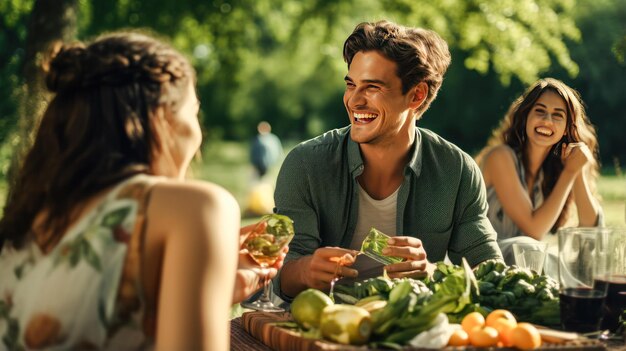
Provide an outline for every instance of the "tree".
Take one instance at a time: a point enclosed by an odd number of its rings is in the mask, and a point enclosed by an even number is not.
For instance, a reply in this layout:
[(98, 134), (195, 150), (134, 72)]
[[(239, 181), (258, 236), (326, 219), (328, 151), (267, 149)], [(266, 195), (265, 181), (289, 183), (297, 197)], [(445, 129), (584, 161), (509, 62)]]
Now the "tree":
[[(276, 133), (284, 137), (306, 138), (329, 128), (345, 125), (346, 119), (341, 100), (346, 69), (341, 50), (343, 41), (358, 22), (389, 19), (403, 24), (433, 28), (447, 40), (453, 53), (453, 63), (438, 99), (421, 123), (432, 128), (466, 148), (478, 149), (514, 96), (519, 94), (524, 86), (548, 72), (557, 72), (559, 77), (570, 81), (579, 73), (580, 67), (569, 53), (580, 45), (581, 34), (576, 21), (584, 21), (584, 14), (577, 14), (576, 0), (336, 0), (218, 0), (209, 2), (201, 0), (156, 1), (136, 0), (95, 0), (78, 2), (74, 0), (61, 2), (81, 13), (77, 36), (84, 39), (99, 33), (124, 27), (147, 27), (170, 38), (174, 46), (188, 53), (197, 70), (199, 96), (202, 102), (202, 122), (210, 137), (242, 140), (251, 136), (260, 120), (270, 120)], [(72, 28), (73, 24), (68, 21), (55, 25), (57, 37), (72, 36), (58, 28)], [(49, 22), (54, 17), (62, 19), (63, 9), (45, 14)], [(610, 9), (618, 8), (619, 0), (600, 0)], [(593, 62), (583, 67), (599, 68)], [(7, 57), (0, 51), (0, 63)], [(18, 0), (1, 0), (12, 4)], [(0, 101), (0, 112), (6, 103)], [(593, 46), (590, 41), (582, 46)]]
[[(473, 0), (388, 0), (275, 2), (261, 0), (253, 3), (233, 2), (231, 11), (220, 19), (223, 25), (228, 26), (230, 16), (236, 14), (238, 23), (255, 23), (250, 28), (242, 29), (229, 39), (228, 48), (214, 45), (218, 65), (226, 69), (214, 73), (215, 81), (235, 81), (237, 85), (220, 85), (213, 91), (226, 109), (210, 115), (220, 116), (206, 124), (210, 129), (223, 128), (225, 137), (240, 138), (251, 132), (253, 124), (262, 119), (283, 121), (277, 127), (277, 133), (299, 133), (303, 136), (309, 136), (325, 129), (345, 123), (343, 108), (336, 108), (343, 88), (343, 76), (346, 70), (341, 51), (342, 42), (358, 22), (389, 18), (405, 24), (433, 28), (446, 38), (457, 53), (453, 65), (458, 65), (457, 57), (464, 57), (461, 68), (475, 71), (483, 75), (493, 71), (500, 81), (493, 82), (498, 86), (511, 84), (512, 80), (528, 83), (536, 79), (556, 61), (573, 77), (578, 71), (578, 67), (569, 57), (568, 50), (563, 43), (565, 39), (578, 40), (580, 35), (573, 21), (573, 0), (546, 1), (524, 0), (503, 0), (496, 2)], [(239, 52), (237, 65), (225, 64), (219, 57), (223, 50)], [(244, 3), (252, 10), (243, 10)]]
[(78, 0), (36, 0), (29, 18), (27, 34), (25, 44), (25, 53), (23, 61), (23, 84), (21, 88), (20, 109), (16, 143), (14, 145), (12, 161), (9, 171), (9, 181), (14, 177), (22, 158), (31, 145), (32, 141), (32, 135), (38, 125), (41, 115), (49, 96), (45, 86), (42, 62), (52, 44), (61, 41), (69, 41), (75, 37)]
[(8, 0), (0, 0), (0, 95), (3, 97), (0, 101), (0, 143), (4, 144), (17, 120), (17, 108), (15, 92), (21, 84), (22, 78), (21, 70), (24, 54), (24, 43), (26, 38), (28, 14), (32, 11), (32, 1)]

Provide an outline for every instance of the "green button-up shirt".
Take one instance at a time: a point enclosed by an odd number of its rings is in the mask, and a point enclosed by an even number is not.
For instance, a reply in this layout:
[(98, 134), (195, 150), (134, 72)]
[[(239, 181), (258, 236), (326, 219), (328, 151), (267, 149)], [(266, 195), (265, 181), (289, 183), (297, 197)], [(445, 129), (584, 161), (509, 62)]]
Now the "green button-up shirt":
[[(452, 263), (459, 264), (464, 256), (472, 267), (490, 258), (503, 258), (496, 242), (496, 233), (487, 217), (486, 191), (480, 171), (473, 159), (459, 148), (427, 129), (416, 128), (416, 137), (409, 161), (404, 170), (404, 178), (398, 193), (396, 226), (398, 235), (413, 236), (421, 240), (430, 262), (442, 261), (447, 253)], [(282, 165), (277, 181), (275, 193), (276, 212), (293, 218), (296, 234), (290, 245), (287, 261), (310, 255), (318, 248), (329, 246), (349, 247), (354, 234), (358, 215), (358, 195), (357, 178), (363, 171), (364, 166), (359, 146), (350, 138), (350, 126), (334, 130), (300, 144), (289, 153)], [(280, 273), (274, 280), (275, 291), (287, 299), (280, 291)]]

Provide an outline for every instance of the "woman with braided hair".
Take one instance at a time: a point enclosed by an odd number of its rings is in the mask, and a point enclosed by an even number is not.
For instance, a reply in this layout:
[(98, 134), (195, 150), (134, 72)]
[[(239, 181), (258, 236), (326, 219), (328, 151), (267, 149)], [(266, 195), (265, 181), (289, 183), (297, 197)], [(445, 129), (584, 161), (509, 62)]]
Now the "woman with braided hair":
[(167, 350), (227, 350), (229, 341), (228, 320), (231, 302), (238, 302), (256, 287), (251, 269), (237, 269), (240, 215), (236, 201), (223, 189), (211, 183), (184, 180), (186, 171), (201, 142), (201, 132), (197, 117), (199, 106), (194, 89), (195, 74), (188, 61), (174, 49), (146, 35), (135, 33), (117, 33), (102, 36), (88, 45), (76, 44), (60, 48), (49, 61), (46, 84), (55, 95), (45, 111), (33, 146), (25, 160), (16, 183), (11, 186), (0, 229), (0, 350), (35, 349), (141, 349), (153, 346)]

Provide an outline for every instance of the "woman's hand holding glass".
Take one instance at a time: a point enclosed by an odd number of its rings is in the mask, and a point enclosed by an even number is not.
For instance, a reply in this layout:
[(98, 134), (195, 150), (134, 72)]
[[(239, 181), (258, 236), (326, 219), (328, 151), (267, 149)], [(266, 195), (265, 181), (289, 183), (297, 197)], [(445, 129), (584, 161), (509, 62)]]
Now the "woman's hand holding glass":
[(269, 287), (270, 279), (276, 275), (283, 262), (288, 249), (288, 245), (294, 235), (293, 222), (286, 216), (275, 214), (263, 216), (259, 223), (242, 228), (240, 241), (241, 246), (238, 275), (238, 283), (240, 281), (239, 277), (247, 277), (244, 281), (244, 292), (254, 291), (259, 288), (259, 282), (263, 288), (263, 294), (257, 301), (241, 303), (243, 307), (267, 312), (284, 310), (275, 306), (269, 299)]
[(278, 271), (282, 266), (289, 248), (288, 246), (284, 247), (280, 255), (274, 264), (264, 269), (249, 255), (247, 248), (243, 245), (247, 237), (254, 232), (263, 232), (267, 225), (264, 221), (258, 223), (245, 226), (240, 229), (240, 248), (235, 290), (234, 289), (233, 303), (240, 303), (254, 293), (263, 287), (263, 282), (267, 279), (271, 279), (275, 277)]

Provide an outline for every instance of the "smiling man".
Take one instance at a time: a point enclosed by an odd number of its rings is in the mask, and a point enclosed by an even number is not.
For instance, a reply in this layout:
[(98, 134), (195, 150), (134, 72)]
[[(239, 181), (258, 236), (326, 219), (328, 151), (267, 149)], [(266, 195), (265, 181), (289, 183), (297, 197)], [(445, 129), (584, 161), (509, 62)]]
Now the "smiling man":
[[(450, 54), (446, 42), (433, 31), (400, 26), (387, 21), (359, 24), (344, 44), (344, 58), (348, 66), (344, 99), (350, 125), (344, 128), (331, 131), (297, 146), (285, 159), (278, 177), (275, 195), (276, 212), (290, 216), (294, 221), (296, 235), (291, 244), (285, 264), (275, 282), (275, 291), (285, 300), (310, 287), (327, 290), (336, 275), (362, 279), (382, 273), (383, 266), (365, 256), (354, 257), (371, 226), (393, 237), (385, 254), (404, 258), (403, 262), (384, 266), (390, 277), (422, 277), (434, 270), (433, 262), (443, 260), (447, 254), (451, 261), (458, 264), (464, 256), (472, 266), (491, 258), (502, 258), (496, 242), (496, 234), (486, 216), (487, 207), (484, 184), (479, 170), (470, 156), (431, 131), (417, 127), (416, 123), (436, 96), (450, 62)], [(339, 259), (345, 264), (338, 268)]]

